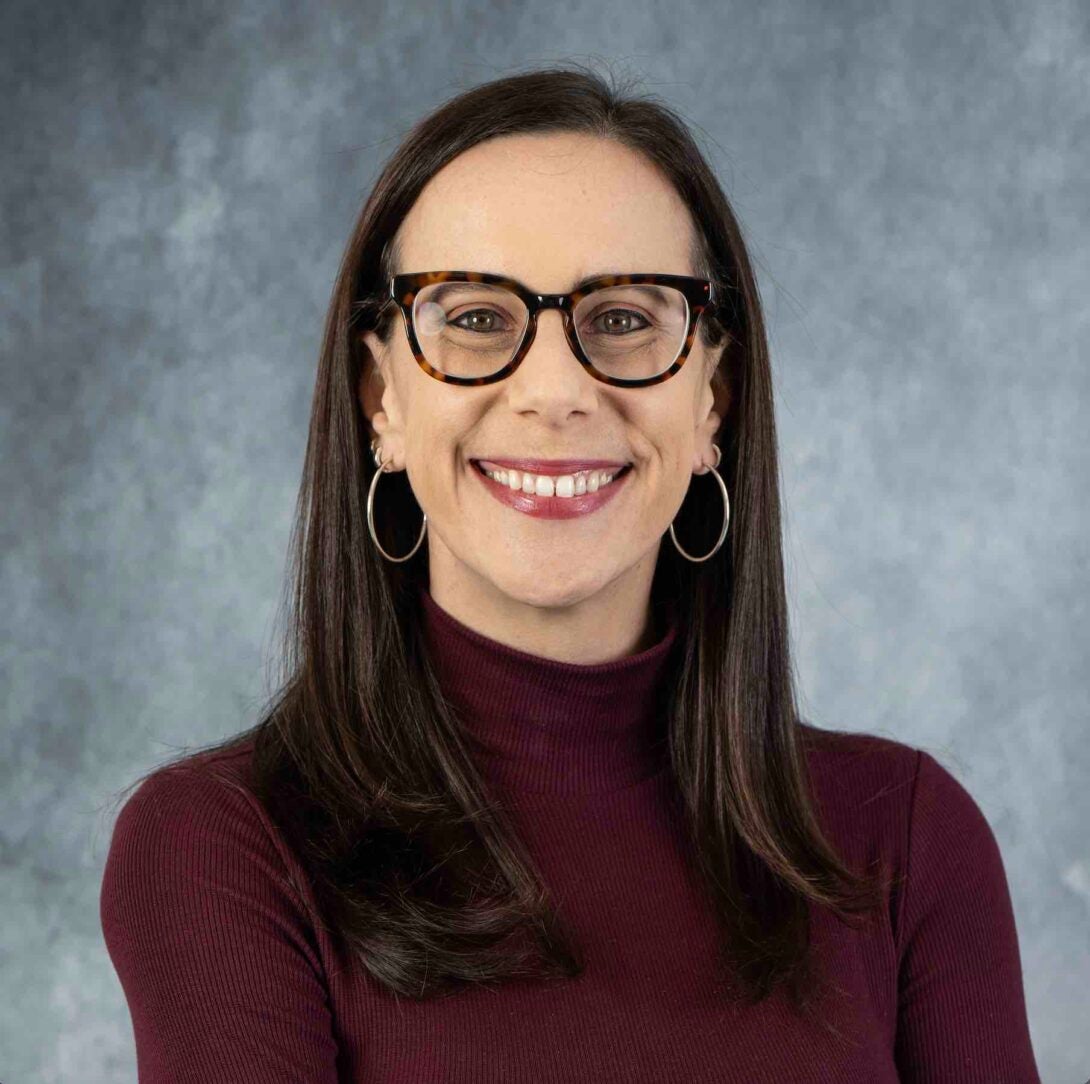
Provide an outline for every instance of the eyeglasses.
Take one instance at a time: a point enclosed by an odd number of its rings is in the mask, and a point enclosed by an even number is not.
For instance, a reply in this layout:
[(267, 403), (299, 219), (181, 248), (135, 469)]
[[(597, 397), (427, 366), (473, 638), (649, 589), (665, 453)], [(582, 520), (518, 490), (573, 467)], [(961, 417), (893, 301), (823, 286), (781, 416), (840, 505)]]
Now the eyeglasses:
[(568, 294), (538, 294), (514, 279), (492, 273), (468, 271), (434, 271), (400, 274), (391, 278), (388, 304), (396, 302), (402, 313), (409, 344), (421, 369), (440, 382), (478, 387), (504, 379), (518, 367), (535, 339), (539, 312), (555, 308), (561, 311), (566, 339), (576, 358), (596, 380), (617, 387), (640, 387), (663, 382), (680, 370), (692, 348), (699, 319), (716, 301), (715, 283), (705, 279), (669, 274), (608, 274), (585, 280)]

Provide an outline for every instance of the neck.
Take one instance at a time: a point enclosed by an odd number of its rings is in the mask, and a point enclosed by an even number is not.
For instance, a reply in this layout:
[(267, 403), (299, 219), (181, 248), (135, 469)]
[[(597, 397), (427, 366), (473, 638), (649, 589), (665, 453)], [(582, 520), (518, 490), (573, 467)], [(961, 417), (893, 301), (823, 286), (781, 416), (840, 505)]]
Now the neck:
[(420, 614), (430, 659), (444, 694), (462, 725), (466, 737), (488, 779), (507, 789), (558, 794), (605, 792), (632, 785), (660, 770), (667, 762), (667, 698), (672, 685), (668, 677), (678, 630), (672, 614), (664, 614), (661, 629), (648, 622), (650, 643), (626, 655), (591, 664), (544, 657), (497, 640), (459, 620), (436, 601), (425, 586), (420, 588)]

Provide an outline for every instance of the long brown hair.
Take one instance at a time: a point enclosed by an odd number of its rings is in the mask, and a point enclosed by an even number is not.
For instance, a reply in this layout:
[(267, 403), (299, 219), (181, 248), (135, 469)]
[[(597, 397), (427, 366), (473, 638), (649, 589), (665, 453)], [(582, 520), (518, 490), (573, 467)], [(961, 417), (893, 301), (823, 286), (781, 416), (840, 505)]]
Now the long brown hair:
[[(683, 641), (668, 695), (671, 773), (689, 830), (691, 854), (722, 932), (723, 977), (746, 1000), (757, 1002), (783, 984), (797, 1009), (811, 1013), (819, 979), (810, 952), (809, 905), (829, 907), (852, 926), (883, 898), (878, 880), (847, 867), (821, 832), (811, 799), (805, 748), (828, 734), (802, 723), (795, 704), (782, 559), (778, 463), (771, 371), (758, 287), (739, 225), (709, 165), (677, 113), (648, 96), (633, 94), (580, 65), (568, 64), (496, 79), (455, 97), (415, 125), (389, 159), (358, 216), (338, 273), (324, 329), (292, 548), (291, 618), (285, 637), (280, 686), (257, 725), (217, 748), (254, 739), (254, 787), (310, 876), (328, 929), (375, 980), (402, 996), (425, 998), (515, 977), (576, 976), (583, 966), (576, 939), (557, 919), (533, 860), (482, 783), (442, 694), (423, 644), (416, 589), (426, 574), (425, 552), (402, 564), (384, 560), (369, 538), (364, 503), (374, 471), (369, 426), (356, 395), (361, 374), (372, 361), (359, 337), (366, 329), (391, 330), (380, 308), (396, 259), (395, 232), (429, 179), (457, 155), (488, 138), (515, 133), (578, 132), (618, 141), (657, 164), (690, 208), (698, 243), (695, 273), (715, 280), (727, 302), (702, 328), (706, 343), (723, 346), (712, 382), (729, 405), (717, 439), (732, 512), (727, 541), (711, 560), (691, 564), (667, 544), (660, 550), (652, 594), (675, 601)], [(383, 482), (380, 536), (388, 553), (408, 553), (420, 531), (421, 513), (403, 474)], [(706, 515), (707, 488), (680, 508), (675, 526), (689, 552), (706, 553), (719, 535), (719, 515)]]

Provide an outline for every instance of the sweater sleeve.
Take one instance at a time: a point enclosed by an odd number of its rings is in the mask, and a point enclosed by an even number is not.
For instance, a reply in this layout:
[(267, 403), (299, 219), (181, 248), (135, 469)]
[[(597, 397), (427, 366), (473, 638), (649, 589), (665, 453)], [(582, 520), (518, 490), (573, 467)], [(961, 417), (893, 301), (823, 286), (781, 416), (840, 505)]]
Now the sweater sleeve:
[(168, 768), (152, 773), (124, 804), (114, 827), (101, 887), (100, 915), (105, 941), (128, 1002), (134, 1033), (140, 1084), (195, 1082), (336, 1084), (336, 1052), (322, 971), (305, 909), (289, 880), (284, 859), (256, 807), (256, 799), (215, 777), (189, 769)]
[(895, 1055), (901, 1081), (913, 1084), (1040, 1084), (1029, 1033), (1017, 934), (1007, 879), (997, 841), (979, 806), (957, 779), (929, 754), (918, 749), (910, 819), (907, 867), (897, 931), (899, 968), (898, 1013)]

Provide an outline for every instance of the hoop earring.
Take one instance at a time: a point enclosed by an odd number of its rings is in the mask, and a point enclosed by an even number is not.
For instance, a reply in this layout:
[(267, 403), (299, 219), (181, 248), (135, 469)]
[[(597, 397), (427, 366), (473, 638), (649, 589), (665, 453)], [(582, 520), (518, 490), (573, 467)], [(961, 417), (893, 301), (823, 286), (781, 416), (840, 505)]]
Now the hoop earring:
[(716, 469), (721, 461), (721, 453), (719, 447), (713, 443), (716, 455), (716, 461), (715, 466), (709, 466), (709, 470), (714, 474), (722, 495), (724, 506), (724, 513), (723, 524), (716, 544), (709, 553), (701, 557), (692, 557), (679, 545), (672, 521), (669, 527), (670, 535), (678, 552), (689, 561), (696, 563), (705, 561), (715, 554), (721, 546), (727, 533), (730, 517), (730, 504), (727, 489), (721, 477)]
[(409, 560), (418, 550), (425, 537), (427, 522), (427, 516), (424, 512), (421, 531), (416, 543), (407, 555), (400, 557), (395, 557), (387, 553), (380, 544), (376, 534), (373, 515), (374, 495), (378, 481), (382, 473), (391, 473), (387, 469), (388, 462), (384, 464), (381, 457), (381, 449), (377, 447), (378, 437), (371, 441), (372, 455), (377, 468), (371, 481), (367, 503), (367, 519), (369, 531), (377, 549), (387, 560), (399, 563)]

